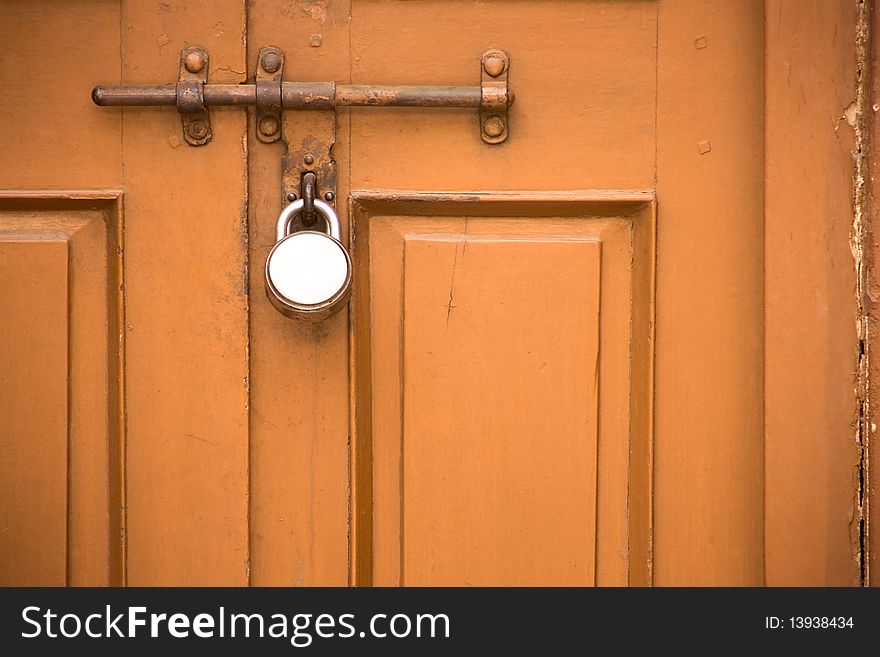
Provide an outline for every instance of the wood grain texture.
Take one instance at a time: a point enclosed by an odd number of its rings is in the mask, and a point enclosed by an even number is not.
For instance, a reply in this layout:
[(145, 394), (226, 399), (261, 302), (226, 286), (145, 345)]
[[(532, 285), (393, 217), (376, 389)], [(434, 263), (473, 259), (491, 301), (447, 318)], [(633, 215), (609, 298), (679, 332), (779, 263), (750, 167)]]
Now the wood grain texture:
[(763, 331), (763, 76), (764, 26), (763, 3), (750, 0), (736, 3), (690, 2), (659, 3), (657, 126), (658, 265), (654, 520), (655, 538), (654, 583), (660, 585), (760, 585), (764, 582)]
[[(647, 582), (650, 481), (640, 480), (630, 487), (630, 472), (649, 478), (650, 433), (634, 414), (649, 409), (652, 358), (635, 355), (634, 342), (643, 354), (651, 354), (650, 305), (644, 296), (633, 304), (633, 288), (649, 292), (653, 267), (653, 217), (650, 193), (419, 194), (357, 191), (354, 203), (357, 281), (353, 319), (354, 445), (355, 582), (384, 585), (600, 583), (611, 585)], [(593, 283), (583, 273), (593, 257), (555, 252), (601, 245), (602, 265)], [(597, 404), (598, 446), (589, 449), (587, 442), (591, 404)], [(592, 502), (581, 488), (595, 469), (598, 485)], [(581, 358), (593, 331), (597, 330), (599, 353)], [(592, 330), (588, 321), (593, 295), (600, 295)], [(595, 554), (589, 566), (572, 554)], [(552, 550), (544, 543), (551, 534), (556, 541)], [(453, 324), (460, 305), (460, 326)], [(594, 462), (581, 460), (592, 451)]]
[[(852, 225), (856, 3), (782, 0), (674, 1), (466, 0), (120, 1), (0, 1), (0, 144), (0, 278), (0, 583), (179, 585), (514, 584), (682, 585), (855, 584), (859, 578), (857, 395), (856, 277), (849, 239)], [(284, 319), (265, 300), (262, 269), (279, 212), (282, 145), (255, 140), (252, 112), (212, 109), (214, 141), (201, 149), (186, 146), (174, 108), (97, 108), (88, 99), (92, 84), (172, 82), (181, 46), (196, 43), (209, 49), (211, 82), (244, 82), (262, 45), (285, 50), (285, 79), (394, 84), (476, 84), (483, 50), (503, 47), (512, 57), (510, 139), (498, 147), (479, 140), (476, 110), (341, 108), (336, 112), (339, 208), (356, 271), (351, 310), (315, 326)], [(300, 138), (321, 123), (306, 113), (290, 113), (285, 124)], [(32, 66), (37, 59), (51, 62), (51, 75)], [(874, 466), (865, 493), (879, 489)]]
[(766, 89), (765, 326), (766, 584), (772, 585), (850, 586), (858, 583), (857, 469), (855, 375), (857, 368), (856, 337), (855, 268), (849, 239), (852, 223), (853, 131), (844, 114), (855, 98), (855, 3), (769, 1), (766, 10)]
[(3, 513), (0, 580), (3, 584), (104, 585), (121, 583), (122, 550), (120, 469), (122, 445), (119, 368), (121, 363), (120, 324), (120, 207), (115, 193), (81, 193), (6, 192), (0, 195), (0, 244), (2, 268), (3, 337), (0, 344), (3, 410), (0, 414), (3, 485), (0, 504)]
[[(180, 118), (173, 109), (129, 108), (122, 110), (126, 200), (125, 268), (126, 274), (127, 517), (128, 583), (134, 585), (242, 585), (248, 582), (248, 339), (245, 115), (237, 111), (212, 113), (214, 140), (206, 147), (192, 148), (182, 142)], [(152, 83), (177, 77), (180, 48), (190, 42), (206, 47), (211, 55), (210, 81), (234, 83), (244, 80), (244, 4), (226, 0), (219, 2), (124, 3), (121, 23), (123, 84)]]
[[(401, 517), (400, 578), (401, 585), (594, 585), (595, 577), (599, 363), (599, 307), (602, 242), (575, 239), (569, 235), (525, 238), (460, 235), (406, 235), (404, 242), (400, 510)], [(450, 276), (449, 289), (436, 283), (445, 272)]]
[[(280, 164), (285, 144), (263, 145), (256, 140), (251, 122), (248, 190), (249, 234), (250, 346), (251, 580), (252, 585), (346, 585), (349, 581), (349, 429), (348, 324), (346, 311), (318, 324), (306, 324), (285, 318), (271, 307), (265, 296), (263, 269), (267, 254), (274, 243), (275, 225), (282, 206)], [(285, 50), (285, 79), (347, 81), (349, 77), (348, 41), (349, 2), (251, 3), (248, 8), (248, 66), (252, 66), (261, 45), (274, 45)], [(346, 112), (340, 111), (337, 118), (337, 144), (333, 153), (342, 168), (336, 196), (343, 200), (348, 192), (348, 124)], [(311, 124), (306, 112), (288, 118), (299, 134), (308, 134)], [(311, 36), (321, 35), (320, 48), (310, 47)], [(348, 218), (342, 212), (343, 235), (347, 234)]]
[(119, 189), (122, 185), (122, 154), (119, 146), (121, 125), (120, 112), (97, 112), (90, 98), (91, 87), (98, 83), (118, 84), (120, 80), (120, 2), (105, 0), (75, 0), (71, 1), (37, 0), (26, 2), (4, 0), (0, 5), (0, 73), (4, 82), (0, 87), (0, 141), (3, 145), (3, 163), (0, 167), (0, 186), (6, 189)]
[(570, 2), (566, 0), (521, 0), (511, 3), (450, 2), (446, 0), (399, 2), (392, 0), (354, 0), (351, 4), (351, 76), (353, 83), (420, 84), (476, 84), (480, 81), (479, 56), (489, 47), (501, 47), (511, 54), (510, 84), (517, 98), (510, 112), (510, 138), (499, 148), (481, 143), (474, 113), (465, 111), (356, 108), (351, 110), (351, 180), (356, 189), (471, 190), (646, 188), (653, 185), (656, 78), (656, 2)]
[[(24, 238), (0, 241), (0, 295), (4, 320), (0, 323), (0, 420), (4, 429), (0, 462), (0, 497), (3, 501), (0, 513), (0, 581), (5, 586), (18, 585), (64, 586), (67, 581), (67, 412), (67, 335), (68, 265), (66, 240), (32, 234)], [(36, 369), (42, 373), (40, 377), (31, 376)]]

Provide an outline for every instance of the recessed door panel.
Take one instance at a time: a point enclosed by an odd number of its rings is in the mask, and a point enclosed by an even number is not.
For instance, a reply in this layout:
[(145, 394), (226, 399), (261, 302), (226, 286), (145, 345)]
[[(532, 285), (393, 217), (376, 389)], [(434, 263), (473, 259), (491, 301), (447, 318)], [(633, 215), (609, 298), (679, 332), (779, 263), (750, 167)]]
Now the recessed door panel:
[[(645, 414), (650, 383), (650, 297), (633, 296), (633, 285), (651, 286), (653, 217), (650, 194), (584, 197), (562, 202), (559, 195), (537, 195), (525, 202), (512, 195), (485, 195), (457, 201), (430, 195), (388, 202), (378, 191), (367, 199), (355, 197), (355, 243), (360, 245), (354, 357), (356, 461), (358, 580), (379, 585), (585, 585), (626, 582), (641, 570), (631, 563), (645, 558), (638, 537), (648, 519), (637, 503), (627, 510), (627, 494), (650, 486), (647, 470), (629, 460), (647, 461), (648, 439), (633, 407)], [(632, 393), (632, 379), (639, 380), (638, 403)], [(631, 538), (637, 555), (628, 555)]]
[(116, 197), (65, 199), (63, 193), (0, 197), (0, 442), (0, 583), (7, 585), (105, 585), (121, 581), (121, 460), (122, 450), (120, 314), (121, 310), (120, 209)]

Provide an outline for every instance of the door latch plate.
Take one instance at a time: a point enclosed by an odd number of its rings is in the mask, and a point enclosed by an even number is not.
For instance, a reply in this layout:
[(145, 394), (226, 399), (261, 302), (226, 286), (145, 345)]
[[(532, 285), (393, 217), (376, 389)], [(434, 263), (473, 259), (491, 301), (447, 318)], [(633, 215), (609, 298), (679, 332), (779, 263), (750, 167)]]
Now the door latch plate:
[(255, 77), (256, 113), (256, 131), (258, 139), (264, 143), (273, 143), (282, 138), (282, 118), (281, 114), (282, 98), (282, 77), (284, 61), (284, 53), (278, 47), (266, 46), (260, 49), (258, 57)]
[(483, 53), (481, 60), (481, 94), (480, 117), (481, 137), (484, 142), (490, 144), (497, 144), (506, 140), (508, 136), (508, 109), (513, 101), (513, 96), (509, 89), (508, 76), (510, 65), (510, 59), (507, 53), (499, 49), (491, 49)]
[(209, 113), (205, 105), (204, 96), (204, 85), (207, 81), (209, 68), (209, 55), (207, 50), (200, 46), (191, 45), (181, 50), (179, 79), (176, 86), (176, 106), (181, 115), (184, 138), (190, 146), (201, 146), (210, 142), (213, 136)]

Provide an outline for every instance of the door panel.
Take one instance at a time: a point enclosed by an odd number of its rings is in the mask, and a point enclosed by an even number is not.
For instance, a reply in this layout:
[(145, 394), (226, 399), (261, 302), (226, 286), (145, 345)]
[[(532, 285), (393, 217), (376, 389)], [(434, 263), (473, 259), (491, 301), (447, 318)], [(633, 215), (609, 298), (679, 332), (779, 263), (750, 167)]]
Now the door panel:
[(423, 190), (642, 189), (652, 187), (654, 178), (657, 17), (657, 3), (643, 0), (619, 2), (571, 2), (567, 0), (517, 0), (510, 2), (355, 0), (351, 3), (350, 70), (338, 71), (356, 82), (383, 81), (407, 84), (473, 84), (478, 55), (489, 47), (502, 47), (511, 55), (511, 86), (517, 98), (510, 111), (511, 137), (499, 148), (492, 148), (473, 138), (475, 115), (447, 110), (411, 111), (390, 108), (386, 111), (351, 110), (351, 172), (353, 189), (404, 189)]
[[(401, 430), (400, 446), (395, 446), (401, 482), (392, 493), (399, 509), (400, 556), (397, 584), (500, 584), (522, 576), (522, 582), (593, 585), (595, 550), (599, 280), (601, 243), (569, 237), (521, 238), (507, 234), (497, 237), (464, 234), (456, 240), (454, 231), (465, 226), (447, 226), (432, 225), (428, 234), (404, 236), (401, 324)], [(576, 295), (581, 298), (564, 320), (550, 309), (564, 307), (566, 299)], [(452, 271), (448, 299), (437, 284), (441, 271)], [(382, 489), (374, 505), (377, 519), (385, 515)], [(378, 544), (373, 558), (381, 565), (389, 556)], [(384, 444), (394, 439), (387, 426), (378, 432)], [(558, 262), (573, 263), (560, 279)], [(376, 374), (393, 385), (394, 376)], [(374, 476), (377, 489), (388, 483)]]
[[(650, 584), (855, 583), (861, 539), (851, 432), (853, 274), (848, 250), (852, 133), (838, 111), (851, 101), (854, 52), (842, 34), (855, 31), (854, 7), (784, 1), (378, 0), (12, 2), (0, 2), (3, 72), (12, 83), (0, 85), (0, 137), (8, 155), (0, 167), (0, 322), (0, 583), (237, 585)], [(171, 108), (97, 108), (88, 100), (92, 85), (173, 83), (186, 44), (200, 44), (210, 52), (209, 82), (235, 84), (251, 79), (259, 47), (272, 44), (285, 51), (285, 80), (438, 85), (475, 84), (481, 53), (494, 46), (511, 53), (510, 82), (516, 96), (505, 144), (483, 144), (475, 110), (364, 108), (286, 112), (284, 127), (297, 141), (336, 121), (337, 207), (356, 271), (350, 310), (315, 325), (285, 319), (264, 298), (263, 263), (275, 240), (284, 144), (259, 142), (252, 110), (213, 108), (213, 142), (195, 149), (182, 140), (179, 114)], [(792, 362), (823, 372), (821, 391)], [(823, 84), (819, 68), (845, 71), (835, 85)]]
[(630, 527), (646, 527), (650, 423), (654, 212), (651, 193), (576, 195), (531, 194), (435, 195), (377, 192), (354, 194), (354, 242), (359, 245), (353, 345), (355, 460), (357, 582), (385, 585), (622, 584), (646, 575), (648, 547)]
[(0, 387), (0, 425), (3, 429), (0, 496), (3, 500), (0, 539), (0, 581), (11, 584), (52, 585), (106, 585), (120, 576), (120, 451), (122, 439), (121, 394), (121, 261), (120, 257), (121, 199), (79, 194), (36, 194), (0, 197)]
[[(14, 560), (4, 559), (3, 580), (10, 584), (62, 585), (66, 583), (67, 465), (67, 276), (67, 244), (62, 240), (48, 240), (40, 242), (16, 240), (16, 244), (5, 241), (0, 249), (3, 280), (4, 316), (20, 316), (24, 321), (4, 322), (3, 345), (16, 345), (15, 353), (9, 348), (4, 349), (2, 398), (4, 402), (2, 416), (6, 430), (2, 465), (4, 472), (2, 493), (5, 500), (3, 518), (3, 554), (16, 555)], [(32, 321), (40, 316), (31, 306), (37, 300), (61, 315), (52, 323)], [(40, 367), (45, 357), (52, 368), (41, 380), (28, 376), (28, 369)], [(41, 509), (39, 514), (19, 514), (15, 510), (29, 503)], [(26, 282), (13, 292), (11, 283), (23, 274)], [(43, 436), (41, 441), (32, 440), (34, 428)], [(22, 380), (31, 385), (17, 386), (16, 380)]]

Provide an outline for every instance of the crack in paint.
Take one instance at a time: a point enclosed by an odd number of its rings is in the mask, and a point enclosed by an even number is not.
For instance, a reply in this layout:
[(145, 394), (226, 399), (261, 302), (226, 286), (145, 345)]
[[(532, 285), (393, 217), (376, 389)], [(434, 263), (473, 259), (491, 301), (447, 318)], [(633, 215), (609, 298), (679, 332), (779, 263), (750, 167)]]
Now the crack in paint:
[(448, 332), (449, 323), (452, 310), (456, 307), (454, 303), (456, 272), (457, 268), (460, 249), (462, 258), (466, 255), (468, 243), (468, 227), (469, 217), (464, 217), (464, 234), (461, 240), (456, 243), (456, 248), (453, 262), (449, 296), (447, 304), (446, 323), (446, 329)]

